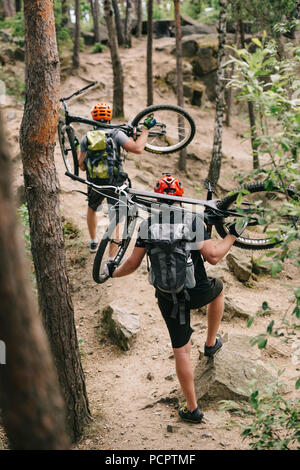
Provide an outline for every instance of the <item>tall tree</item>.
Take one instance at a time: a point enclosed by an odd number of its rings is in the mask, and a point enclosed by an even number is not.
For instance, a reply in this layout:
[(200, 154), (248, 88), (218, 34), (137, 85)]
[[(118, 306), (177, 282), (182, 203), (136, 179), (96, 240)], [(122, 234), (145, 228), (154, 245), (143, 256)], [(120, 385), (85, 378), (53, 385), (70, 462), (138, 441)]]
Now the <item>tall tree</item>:
[(126, 0), (126, 8), (125, 27), (125, 46), (127, 47), (131, 47), (132, 43), (131, 42), (132, 19), (132, 0)]
[(152, 105), (153, 103), (153, 79), (152, 60), (153, 38), (153, 0), (148, 0), (147, 7), (147, 70), (146, 75), (147, 73), (147, 106)]
[(124, 80), (123, 69), (119, 53), (117, 40), (116, 27), (114, 19), (114, 13), (111, 0), (104, 0), (104, 8), (105, 18), (108, 34), (111, 57), (113, 72), (113, 113), (114, 117), (120, 117), (124, 116)]
[(112, 4), (114, 12), (115, 18), (116, 29), (117, 33), (118, 45), (121, 46), (125, 44), (124, 31), (124, 27), (123, 22), (121, 18), (120, 11), (119, 7), (118, 0), (112, 0)]
[(74, 40), (73, 53), (72, 60), (72, 64), (74, 68), (79, 68), (80, 64), (80, 59), (79, 55), (80, 49), (80, 0), (75, 0), (75, 19), (76, 17), (75, 25)]
[(96, 43), (100, 43), (100, 25), (99, 21), (100, 19), (99, 4), (99, 0), (90, 0), (90, 4), (93, 21), (94, 28), (95, 41)]
[(70, 0), (62, 0), (61, 3), (61, 26), (63, 27), (69, 24), (70, 22)]
[[(177, 104), (182, 107), (184, 106), (183, 85), (182, 57), (182, 38), (181, 27), (180, 4), (180, 0), (174, 0), (175, 29), (176, 45), (176, 80), (177, 100)], [(186, 171), (186, 148), (180, 151), (178, 163), (178, 169), (182, 171)], [(184, 121), (182, 116), (178, 116), (178, 131), (179, 137), (184, 137), (185, 133), (184, 126)]]
[(225, 105), (225, 82), (224, 77), (225, 73), (224, 68), (225, 54), (226, 32), (227, 0), (219, 0), (219, 13), (218, 36), (218, 67), (217, 71), (216, 98), (216, 110), (214, 132), (214, 137), (212, 155), (209, 169), (208, 178), (216, 184), (219, 180), (222, 157), (222, 142), (223, 120)]
[(139, 38), (142, 36), (142, 30), (143, 12), (143, 5), (142, 0), (136, 0), (136, 10), (137, 22), (136, 33), (136, 37)]
[(37, 282), (39, 306), (54, 357), (59, 380), (66, 405), (68, 431), (73, 441), (79, 438), (90, 419), (89, 409), (74, 320), (74, 311), (69, 289), (69, 282), (66, 269), (66, 261), (58, 193), (58, 183), (54, 160), (55, 137), (58, 118), (58, 106), (60, 95), (59, 62), (56, 41), (55, 25), (52, 0), (36, 0), (34, 10), (31, 0), (24, 0), (25, 43), (26, 99), (20, 134), (20, 140), (24, 174), (24, 179), (29, 215), (32, 252)]
[(15, 2), (15, 6), (16, 12), (20, 12), (22, 8), (22, 1), (20, 0), (16, 0)]
[(28, 267), (25, 262), (23, 244), (21, 243), (20, 230), (18, 226), (11, 182), (14, 181), (10, 156), (5, 145), (5, 132), (3, 128), (2, 116), (0, 116), (0, 271), (0, 324), (1, 340), (6, 344), (6, 365), (0, 365), (0, 404), (3, 422), (10, 445), (13, 449), (24, 450), (49, 450), (68, 449), (69, 443), (66, 432), (64, 403), (61, 394), (47, 338), (33, 296)]
[(15, 0), (2, 0), (1, 11), (3, 19), (14, 16), (16, 12), (14, 1)]

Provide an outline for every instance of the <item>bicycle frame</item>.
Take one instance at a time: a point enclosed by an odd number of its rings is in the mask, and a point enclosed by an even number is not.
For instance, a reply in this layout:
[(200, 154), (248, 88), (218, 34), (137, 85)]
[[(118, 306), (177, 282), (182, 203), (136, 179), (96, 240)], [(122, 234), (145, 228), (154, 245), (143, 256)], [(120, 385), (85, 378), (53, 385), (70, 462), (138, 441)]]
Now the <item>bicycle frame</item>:
[[(204, 221), (208, 228), (209, 232), (211, 232), (212, 227), (216, 218), (232, 217), (244, 217), (244, 215), (235, 211), (229, 210), (220, 210), (217, 206), (218, 199), (212, 200), (212, 194), (213, 192), (211, 187), (208, 188), (208, 195), (207, 200), (202, 200), (178, 196), (170, 196), (166, 194), (159, 194), (159, 202), (158, 199), (158, 194), (154, 192), (141, 191), (130, 188), (126, 185), (118, 187), (105, 185), (106, 186), (99, 186), (89, 181), (83, 179), (72, 174), (66, 171), (65, 175), (76, 181), (87, 185), (106, 196), (110, 197), (113, 195), (119, 195), (124, 194), (129, 204), (140, 204), (146, 208), (145, 210), (154, 204), (158, 206), (158, 210), (162, 201), (169, 202), (183, 203), (188, 204), (202, 206), (205, 208), (204, 213)], [(252, 224), (257, 223), (257, 219), (252, 217)], [(131, 195), (131, 198), (127, 197)], [(149, 198), (150, 200), (146, 199), (144, 198)]]

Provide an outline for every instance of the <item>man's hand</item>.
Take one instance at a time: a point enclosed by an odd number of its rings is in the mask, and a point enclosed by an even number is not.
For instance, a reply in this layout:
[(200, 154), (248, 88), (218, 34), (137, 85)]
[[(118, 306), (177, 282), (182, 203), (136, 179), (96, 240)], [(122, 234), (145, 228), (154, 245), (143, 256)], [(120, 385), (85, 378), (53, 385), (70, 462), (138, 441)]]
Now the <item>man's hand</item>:
[(242, 235), (248, 224), (248, 221), (246, 220), (242, 221), (235, 221), (225, 224), (225, 225), (227, 228), (229, 233), (237, 238)]
[(113, 260), (109, 261), (108, 261), (104, 269), (107, 275), (109, 275), (109, 277), (113, 277), (113, 274), (115, 270), (117, 267), (117, 263)]
[(74, 143), (76, 150), (80, 148), (80, 144), (76, 136), (74, 136)]
[(153, 116), (149, 116), (144, 120), (143, 127), (148, 130), (155, 126), (156, 125), (156, 121)]

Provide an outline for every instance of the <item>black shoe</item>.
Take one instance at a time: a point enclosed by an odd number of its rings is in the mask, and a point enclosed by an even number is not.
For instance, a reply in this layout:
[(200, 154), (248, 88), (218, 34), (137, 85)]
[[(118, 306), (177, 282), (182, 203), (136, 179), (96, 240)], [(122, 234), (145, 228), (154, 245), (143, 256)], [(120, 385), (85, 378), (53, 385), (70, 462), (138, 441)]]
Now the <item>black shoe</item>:
[(217, 334), (216, 337), (216, 342), (214, 346), (207, 346), (205, 343), (204, 348), (204, 356), (211, 357), (212, 357), (219, 351), (223, 344), (222, 339), (220, 334)]
[(90, 240), (89, 245), (90, 254), (91, 253), (93, 253), (97, 251), (98, 247), (98, 242), (91, 242)]
[(178, 413), (181, 419), (188, 422), (195, 423), (201, 423), (202, 420), (204, 415), (199, 409), (198, 407), (192, 412), (188, 410), (186, 404), (184, 404), (178, 409)]

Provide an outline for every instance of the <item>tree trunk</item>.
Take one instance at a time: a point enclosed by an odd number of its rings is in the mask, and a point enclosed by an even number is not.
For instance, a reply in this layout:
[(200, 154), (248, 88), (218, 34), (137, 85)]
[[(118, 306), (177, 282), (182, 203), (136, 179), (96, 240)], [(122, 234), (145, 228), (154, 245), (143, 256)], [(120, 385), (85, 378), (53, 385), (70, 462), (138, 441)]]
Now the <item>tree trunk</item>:
[(132, 20), (132, 2), (131, 0), (127, 0), (126, 3), (126, 10), (125, 29), (125, 46), (129, 48), (132, 46), (131, 40)]
[(93, 20), (94, 29), (95, 41), (96, 43), (100, 43), (100, 28), (99, 19), (100, 15), (99, 8), (99, 0), (90, 0), (91, 11)]
[(21, 0), (16, 0), (15, 3), (15, 8), (16, 12), (21, 12), (22, 7), (22, 3)]
[[(232, 96), (233, 92), (232, 87), (230, 87), (225, 89), (225, 93), (226, 111), (225, 124), (228, 128), (230, 125), (231, 110), (232, 104)], [(233, 61), (228, 74), (228, 67), (225, 71), (226, 83), (227, 81), (228, 80), (226, 79), (231, 80), (233, 76), (235, 67)], [(238, 26), (236, 29), (234, 41), (234, 45), (238, 45), (238, 28), (239, 30)]]
[(58, 118), (58, 104), (60, 96), (59, 68), (52, 0), (36, 0), (34, 10), (31, 0), (24, 0), (26, 87), (26, 100), (20, 135), (20, 140), (24, 174), (24, 180), (29, 214), (32, 252), (37, 282), (39, 305), (54, 357), (62, 392), (66, 402), (68, 431), (73, 441), (79, 438), (90, 419), (89, 409), (74, 320), (74, 312), (69, 289), (69, 282), (66, 270), (66, 261), (58, 193), (58, 183), (54, 161), (55, 136)]
[(115, 18), (116, 29), (117, 33), (118, 45), (120, 46), (124, 45), (125, 41), (124, 34), (124, 29), (123, 24), (120, 13), (118, 2), (117, 0), (112, 0), (112, 4), (114, 12)]
[(147, 9), (147, 74), (147, 106), (153, 105), (153, 82), (152, 59), (153, 35), (153, 0), (148, 0)]
[(1, 10), (3, 19), (14, 16), (16, 12), (15, 7), (14, 0), (2, 0), (2, 6)]
[(143, 11), (143, 7), (142, 0), (137, 0), (136, 6), (138, 7), (136, 8), (137, 14), (137, 24), (136, 33), (136, 37), (139, 38), (142, 36), (142, 29)]
[[(258, 149), (257, 132), (255, 114), (254, 107), (253, 103), (250, 101), (248, 101), (248, 110), (250, 126), (251, 141), (253, 161), (253, 168), (255, 169), (259, 168), (259, 160)], [(239, 24), (241, 44), (242, 48), (245, 48), (244, 26), (242, 20), (239, 20)]]
[[(182, 37), (181, 28), (180, 5), (180, 0), (174, 0), (175, 29), (176, 45), (176, 70), (177, 98), (177, 102), (178, 106), (184, 107), (183, 86), (182, 56)], [(186, 171), (186, 156), (187, 158), (186, 148), (180, 151), (179, 161), (177, 165), (179, 170)], [(184, 125), (184, 121), (182, 117), (178, 115), (178, 130), (179, 138), (183, 138), (185, 135)]]
[(61, 25), (62, 27), (67, 26), (70, 22), (70, 0), (62, 0), (61, 5), (61, 16), (62, 14)]
[(75, 69), (78, 69), (80, 65), (80, 59), (79, 55), (80, 49), (80, 0), (75, 0), (75, 14), (76, 20), (75, 27), (74, 40), (73, 53), (72, 60), (72, 64)]
[(69, 441), (66, 433), (64, 404), (61, 394), (47, 338), (33, 296), (28, 267), (25, 262), (24, 247), (21, 241), (11, 183), (14, 179), (12, 172), (11, 157), (8, 153), (5, 143), (5, 133), (2, 122), (2, 116), (0, 116), (0, 274), (0, 343), (5, 345), (6, 355), (0, 360), (0, 404), (2, 411), (3, 424), (11, 447), (18, 450), (60, 450), (69, 448)]
[(222, 159), (222, 142), (223, 120), (225, 104), (225, 91), (224, 68), (223, 66), (225, 57), (226, 29), (226, 0), (219, 0), (219, 15), (218, 38), (219, 43), (218, 52), (218, 67), (217, 72), (216, 97), (216, 111), (214, 131), (214, 135), (213, 148), (208, 177), (212, 182), (217, 183), (219, 179)]
[(109, 42), (111, 57), (113, 72), (113, 113), (114, 117), (124, 117), (124, 78), (122, 65), (119, 54), (117, 39), (116, 28), (114, 18), (114, 14), (111, 0), (104, 0), (104, 9), (105, 17), (109, 39)]

